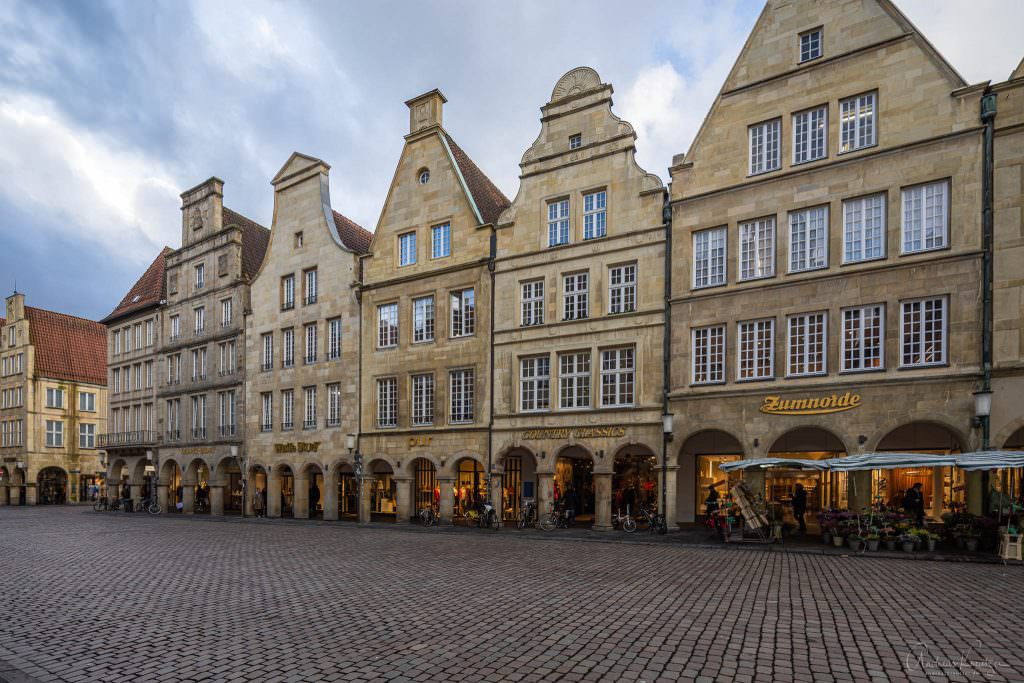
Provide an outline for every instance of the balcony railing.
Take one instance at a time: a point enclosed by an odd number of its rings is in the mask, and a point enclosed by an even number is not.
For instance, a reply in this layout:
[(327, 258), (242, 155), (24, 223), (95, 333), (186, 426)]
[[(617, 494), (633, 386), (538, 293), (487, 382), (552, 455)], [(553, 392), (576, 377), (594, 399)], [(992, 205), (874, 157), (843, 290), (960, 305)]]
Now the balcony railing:
[(192, 438), (198, 440), (205, 440), (207, 437), (207, 431), (205, 427), (194, 427), (191, 431)]
[(289, 431), (293, 430), (294, 426), (293, 422), (289, 421), (284, 421), (281, 425), (282, 431)]
[(180, 430), (168, 430), (165, 435), (165, 441), (171, 442), (180, 440)]
[(261, 432), (271, 432), (273, 428), (271, 423), (261, 423), (260, 428)]
[(311, 420), (303, 420), (303, 430), (312, 430), (317, 428), (317, 421), (315, 418)]
[(97, 448), (108, 448), (127, 447), (147, 445), (152, 445), (156, 443), (157, 436), (155, 431), (143, 430), (125, 432), (107, 433), (98, 435), (97, 444)]

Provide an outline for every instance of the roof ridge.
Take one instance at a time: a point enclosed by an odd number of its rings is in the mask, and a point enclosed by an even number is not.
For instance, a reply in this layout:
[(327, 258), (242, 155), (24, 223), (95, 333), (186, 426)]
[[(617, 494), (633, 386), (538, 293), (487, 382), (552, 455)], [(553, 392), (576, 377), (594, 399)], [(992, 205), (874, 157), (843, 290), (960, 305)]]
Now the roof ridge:
[(511, 201), (501, 190), (458, 144), (449, 132), (442, 128), (441, 132), (449, 146), (473, 200), (476, 205), (482, 220), (486, 223), (494, 223), (502, 211), (511, 205)]
[(62, 312), (45, 309), (38, 307), (25, 305), (27, 306), (24, 307), (26, 312), (30, 310), (59, 316), (84, 322), (94, 324), (100, 327), (105, 327), (101, 322), (80, 316)]

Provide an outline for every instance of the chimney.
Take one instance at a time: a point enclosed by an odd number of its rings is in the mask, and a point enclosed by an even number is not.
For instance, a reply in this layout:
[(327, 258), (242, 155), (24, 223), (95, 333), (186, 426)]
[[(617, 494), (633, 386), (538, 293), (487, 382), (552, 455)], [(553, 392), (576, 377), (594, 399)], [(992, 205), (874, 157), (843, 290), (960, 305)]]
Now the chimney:
[(223, 207), (223, 181), (214, 176), (199, 185), (181, 194), (182, 204), (182, 236), (181, 245), (184, 247), (221, 230), (223, 225), (222, 211)]
[(25, 297), (24, 293), (16, 291), (6, 298), (6, 321), (8, 325), (19, 320), (24, 319)]
[(410, 109), (410, 134), (414, 133), (433, 126), (442, 126), (443, 105), (447, 100), (437, 88), (404, 102)]

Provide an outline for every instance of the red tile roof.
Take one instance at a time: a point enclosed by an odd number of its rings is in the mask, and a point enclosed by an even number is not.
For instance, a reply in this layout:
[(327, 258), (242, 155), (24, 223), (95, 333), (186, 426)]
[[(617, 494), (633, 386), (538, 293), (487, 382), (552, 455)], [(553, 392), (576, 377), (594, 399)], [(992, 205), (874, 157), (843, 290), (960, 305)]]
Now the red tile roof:
[(141, 310), (151, 307), (166, 299), (166, 281), (165, 272), (166, 256), (173, 251), (170, 247), (165, 247), (161, 252), (112, 312), (99, 322), (106, 324), (113, 322)]
[(26, 306), (25, 315), (29, 323), (30, 343), (34, 345), (35, 355), (34, 375), (60, 380), (89, 383), (107, 386), (107, 330), (101, 323), (69, 315)]
[(484, 223), (494, 223), (502, 212), (511, 204), (510, 200), (505, 196), (456, 143), (450, 135), (444, 133), (461, 173), (478, 208)]
[(353, 221), (339, 213), (332, 210), (334, 221), (338, 234), (345, 246), (358, 254), (364, 254), (368, 253), (373, 234), (360, 226)]
[(248, 218), (224, 206), (222, 217), (224, 227), (231, 225), (236, 225), (242, 230), (242, 276), (251, 279), (260, 268), (269, 243), (270, 230), (262, 226)]

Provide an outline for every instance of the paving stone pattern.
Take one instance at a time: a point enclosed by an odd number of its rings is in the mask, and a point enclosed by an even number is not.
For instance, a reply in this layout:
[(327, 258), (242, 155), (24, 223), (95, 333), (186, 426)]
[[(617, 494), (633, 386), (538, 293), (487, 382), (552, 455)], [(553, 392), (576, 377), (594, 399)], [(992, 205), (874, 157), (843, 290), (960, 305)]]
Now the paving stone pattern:
[(86, 508), (0, 508), (0, 572), (4, 590), (0, 634), (0, 680), (149, 682), (212, 681), (664, 681), (1022, 681), (1024, 567), (856, 558), (688, 547), (675, 544), (604, 543), (501, 532), (438, 533), (430, 529), (238, 519), (223, 521), (92, 512)]

